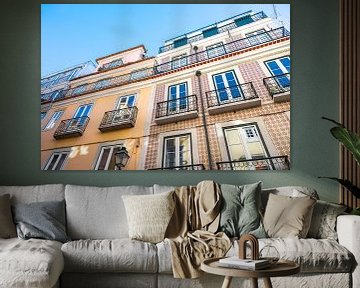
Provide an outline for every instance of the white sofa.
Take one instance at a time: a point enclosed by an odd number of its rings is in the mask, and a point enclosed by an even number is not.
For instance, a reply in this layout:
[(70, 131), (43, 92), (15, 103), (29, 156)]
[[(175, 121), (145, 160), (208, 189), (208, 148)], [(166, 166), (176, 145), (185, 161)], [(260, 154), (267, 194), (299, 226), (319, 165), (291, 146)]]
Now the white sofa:
[[(197, 287), (221, 287), (222, 277), (207, 274), (198, 279), (173, 279), (172, 274), (170, 247), (164, 242), (154, 244), (128, 239), (128, 228), (125, 211), (121, 196), (131, 194), (137, 195), (159, 193), (171, 190), (173, 187), (155, 185), (151, 187), (134, 186), (112, 187), (103, 188), (69, 185), (41, 185), (37, 186), (0, 186), (0, 195), (10, 194), (12, 203), (27, 203), (43, 201), (59, 201), (65, 199), (66, 207), (67, 232), (72, 241), (63, 244), (53, 241), (34, 239), (29, 240), (11, 239), (0, 239), (0, 288), (21, 287), (60, 287), (64, 288), (119, 287), (133, 288), (144, 287)], [(270, 244), (276, 247), (282, 257), (296, 261), (301, 264), (301, 273), (290, 277), (272, 278), (273, 287), (324, 287), (331, 288), (360, 287), (360, 271), (357, 264), (360, 260), (360, 216), (342, 215), (337, 220), (338, 241), (323, 239), (260, 239), (260, 246)], [(243, 279), (234, 279), (232, 288), (244, 283), (246, 288), (251, 282)], [(278, 188), (279, 194), (289, 195), (293, 192), (292, 187)], [(237, 255), (237, 245), (234, 241), (234, 245), (227, 255)], [(263, 190), (265, 196), (270, 190)], [(261, 287), (263, 281), (259, 281)]]

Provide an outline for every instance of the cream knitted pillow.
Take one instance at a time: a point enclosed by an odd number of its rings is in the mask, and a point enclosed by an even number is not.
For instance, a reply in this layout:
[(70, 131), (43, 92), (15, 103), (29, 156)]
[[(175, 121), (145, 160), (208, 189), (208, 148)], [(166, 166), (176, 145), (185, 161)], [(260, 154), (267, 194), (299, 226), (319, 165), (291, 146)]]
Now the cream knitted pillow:
[(154, 243), (161, 242), (164, 238), (165, 233), (173, 213), (175, 205), (175, 202), (173, 196), (174, 191), (152, 195), (126, 195), (122, 196), (126, 212), (129, 229), (129, 238)]

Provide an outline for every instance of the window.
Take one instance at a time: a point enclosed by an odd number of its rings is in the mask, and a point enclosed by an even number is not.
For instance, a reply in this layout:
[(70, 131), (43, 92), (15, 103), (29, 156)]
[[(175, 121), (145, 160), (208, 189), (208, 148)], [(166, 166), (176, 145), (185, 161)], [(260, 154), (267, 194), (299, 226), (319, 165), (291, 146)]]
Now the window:
[(67, 129), (70, 130), (74, 128), (76, 128), (75, 129), (80, 127), (87, 123), (87, 118), (90, 112), (93, 105), (94, 104), (85, 104), (87, 105), (83, 105), (79, 106), (73, 117), (69, 122)]
[(260, 29), (250, 33), (246, 33), (245, 35), (248, 39), (250, 44), (253, 45), (255, 45), (270, 41), (271, 41), (271, 38), (268, 33), (267, 34), (265, 29)]
[(117, 170), (117, 168), (115, 164), (115, 153), (123, 146), (121, 145), (114, 145), (112, 146), (108, 146), (102, 147), (95, 168), (95, 170)]
[(164, 138), (163, 168), (168, 168), (188, 165), (192, 165), (191, 137), (189, 133), (185, 135), (182, 135)]
[(290, 58), (291, 57), (287, 56), (286, 57), (282, 57), (280, 58), (267, 61), (265, 61), (265, 64), (268, 69), (275, 79), (280, 86), (284, 88), (290, 86), (290, 76), (286, 73), (290, 73)]
[[(256, 123), (251, 125), (237, 126), (238, 127), (225, 128), (224, 131), (228, 152), (230, 161), (252, 160), (267, 157), (267, 151), (260, 135)], [(234, 167), (241, 167), (246, 170), (253, 169), (256, 167), (236, 166)]]
[(172, 69), (176, 69), (187, 65), (187, 56), (186, 58), (187, 54), (186, 53), (176, 56), (175, 55), (172, 59)]
[(49, 160), (44, 169), (45, 170), (61, 170), (64, 163), (69, 153), (70, 152), (56, 152), (52, 154)]
[(217, 27), (213, 27), (211, 28), (210, 28), (206, 30), (203, 31), (203, 34), (204, 38), (210, 37), (215, 35), (218, 34), (218, 29)]
[(135, 80), (144, 78), (148, 76), (149, 76), (149, 69), (141, 69), (143, 70), (139, 70), (131, 72), (130, 79), (131, 80)]
[(54, 113), (51, 118), (46, 125), (44, 129), (45, 130), (52, 129), (55, 125), (58, 120), (59, 120), (63, 113), (63, 111), (58, 111), (54, 112)]
[(42, 111), (41, 114), (41, 119), (42, 121), (45, 117), (47, 113), (47, 111)]
[(126, 108), (133, 107), (135, 103), (135, 95), (127, 95), (129, 96), (124, 96), (120, 97), (115, 110), (122, 109)]
[(230, 71), (224, 72), (219, 74), (213, 75), (213, 79), (217, 94), (218, 99), (220, 103), (225, 103), (230, 100), (235, 99), (243, 99), (243, 94), (239, 85), (234, 71), (232, 70)]
[(220, 42), (206, 47), (206, 51), (207, 51), (208, 58), (212, 58), (225, 54), (225, 50), (224, 46), (222, 42)]
[(187, 88), (187, 83), (185, 82), (183, 83), (170, 86), (169, 85), (168, 94), (168, 112), (178, 112), (182, 110), (186, 110), (188, 105), (187, 100), (188, 93)]

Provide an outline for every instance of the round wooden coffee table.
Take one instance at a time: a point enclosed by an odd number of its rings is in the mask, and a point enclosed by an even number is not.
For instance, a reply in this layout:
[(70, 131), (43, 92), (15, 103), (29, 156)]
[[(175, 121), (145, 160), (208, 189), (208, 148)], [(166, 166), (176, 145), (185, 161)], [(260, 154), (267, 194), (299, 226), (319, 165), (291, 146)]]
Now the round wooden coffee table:
[(253, 287), (258, 288), (258, 278), (263, 278), (264, 282), (266, 288), (272, 288), (270, 277), (274, 277), (287, 276), (299, 273), (300, 271), (300, 266), (294, 262), (286, 260), (281, 260), (276, 263), (269, 268), (258, 270), (248, 270), (233, 268), (224, 267), (220, 266), (218, 260), (222, 258), (212, 258), (203, 261), (201, 265), (201, 270), (211, 274), (221, 275), (225, 277), (222, 288), (229, 288), (233, 277), (250, 278), (252, 279)]

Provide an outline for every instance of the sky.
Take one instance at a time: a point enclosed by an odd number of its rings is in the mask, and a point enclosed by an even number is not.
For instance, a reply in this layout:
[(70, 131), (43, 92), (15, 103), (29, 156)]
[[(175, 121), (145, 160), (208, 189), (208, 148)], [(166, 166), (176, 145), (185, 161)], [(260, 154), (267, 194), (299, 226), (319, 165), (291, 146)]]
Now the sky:
[[(101, 57), (142, 44), (147, 48), (147, 56), (155, 56), (158, 52), (159, 47), (163, 46), (165, 41), (175, 37), (250, 10), (254, 12), (264, 11), (267, 16), (275, 18), (273, 4), (138, 4), (41, 4), (41, 75), (44, 76), (90, 60), (95, 63), (95, 59)], [(279, 20), (283, 21), (285, 27), (290, 31), (290, 4), (275, 4)]]

